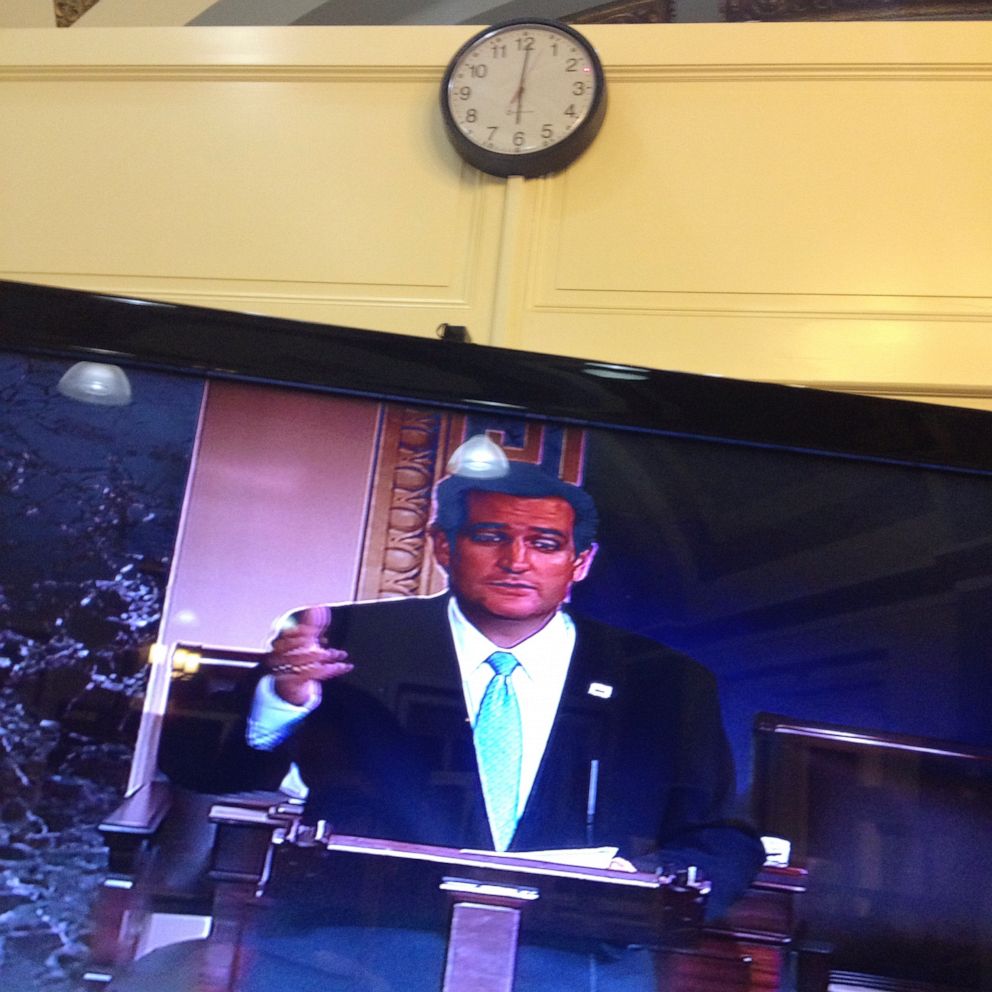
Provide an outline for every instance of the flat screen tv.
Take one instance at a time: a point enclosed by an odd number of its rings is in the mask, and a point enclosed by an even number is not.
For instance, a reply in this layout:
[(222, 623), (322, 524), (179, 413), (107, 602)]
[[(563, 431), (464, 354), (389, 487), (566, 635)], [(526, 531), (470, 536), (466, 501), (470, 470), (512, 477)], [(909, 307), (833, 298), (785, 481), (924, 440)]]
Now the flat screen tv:
[[(8, 834), (37, 816), (66, 829), (66, 789), (91, 810), (125, 782), (150, 652), (203, 643), (235, 654), (263, 651), (281, 614), (301, 605), (433, 594), (444, 584), (427, 537), (433, 488), (462, 441), (485, 434), (515, 460), (531, 462), (588, 490), (599, 510), (598, 555), (571, 602), (582, 614), (647, 636), (701, 661), (716, 677), (737, 776), (738, 812), (769, 833), (787, 833), (811, 874), (811, 937), (833, 943), (835, 968), (988, 989), (992, 910), (987, 830), (992, 786), (983, 756), (992, 744), (992, 414), (437, 341), (14, 283), (0, 283), (0, 467), (3, 477), (0, 584), (0, 706), (10, 759), (48, 771), (44, 787), (27, 775), (4, 815)], [(911, 739), (942, 756), (925, 762), (877, 761), (836, 749), (803, 757), (753, 748), (756, 719), (773, 712), (787, 725), (844, 728), (854, 737)], [(128, 402), (78, 403), (62, 378), (79, 361), (118, 366), (127, 377)], [(446, 719), (438, 698), (413, 691), (406, 706), (426, 724)], [(905, 899), (905, 885), (951, 872), (937, 899)], [(864, 812), (872, 794), (886, 798), (888, 837)], [(947, 926), (964, 912), (973, 920), (962, 939)], [(899, 953), (931, 934), (927, 953)]]

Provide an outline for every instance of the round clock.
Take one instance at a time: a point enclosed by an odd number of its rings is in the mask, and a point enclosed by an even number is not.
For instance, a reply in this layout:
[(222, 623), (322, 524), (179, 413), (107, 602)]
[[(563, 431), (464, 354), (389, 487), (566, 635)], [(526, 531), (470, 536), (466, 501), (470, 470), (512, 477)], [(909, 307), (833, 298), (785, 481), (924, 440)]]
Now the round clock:
[(536, 177), (560, 170), (577, 158), (595, 138), (605, 116), (606, 94), (602, 65), (588, 41), (570, 26), (547, 20), (521, 18), (489, 27), (468, 40), (453, 57), (443, 77), (440, 96), (441, 108), (448, 136), (461, 156), (472, 165), (492, 175)]

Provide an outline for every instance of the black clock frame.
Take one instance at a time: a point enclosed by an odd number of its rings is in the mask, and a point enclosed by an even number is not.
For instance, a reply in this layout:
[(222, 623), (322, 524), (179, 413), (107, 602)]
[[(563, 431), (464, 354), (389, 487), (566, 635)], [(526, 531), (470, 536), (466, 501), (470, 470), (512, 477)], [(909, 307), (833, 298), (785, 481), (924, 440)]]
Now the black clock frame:
[[(605, 76), (599, 56), (587, 38), (569, 25), (551, 19), (533, 18), (517, 18), (491, 25), (476, 33), (461, 46), (448, 63), (440, 87), (440, 106), (448, 138), (460, 156), (471, 165), (488, 174), (504, 178), (511, 176), (534, 178), (560, 171), (577, 159), (590, 145), (598, 133), (604, 120), (607, 105)], [(554, 29), (570, 37), (586, 51), (593, 70), (596, 87), (589, 114), (567, 135), (550, 147), (514, 154), (503, 153), (484, 148), (465, 135), (457, 125), (449, 103), (448, 97), (453, 74), (465, 53), (485, 38), (511, 28), (526, 26)]]

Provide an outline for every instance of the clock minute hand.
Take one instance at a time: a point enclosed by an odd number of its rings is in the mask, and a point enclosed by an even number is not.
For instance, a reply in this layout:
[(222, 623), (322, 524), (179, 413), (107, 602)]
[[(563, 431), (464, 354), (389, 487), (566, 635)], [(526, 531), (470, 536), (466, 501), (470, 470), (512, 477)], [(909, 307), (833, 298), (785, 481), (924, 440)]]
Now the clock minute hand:
[(510, 102), (511, 106), (515, 101), (517, 106), (516, 113), (515, 122), (519, 125), (521, 119), (522, 109), (522, 102), (525, 86), (525, 81), (530, 55), (530, 50), (525, 50), (525, 56), (522, 67), (518, 87)]

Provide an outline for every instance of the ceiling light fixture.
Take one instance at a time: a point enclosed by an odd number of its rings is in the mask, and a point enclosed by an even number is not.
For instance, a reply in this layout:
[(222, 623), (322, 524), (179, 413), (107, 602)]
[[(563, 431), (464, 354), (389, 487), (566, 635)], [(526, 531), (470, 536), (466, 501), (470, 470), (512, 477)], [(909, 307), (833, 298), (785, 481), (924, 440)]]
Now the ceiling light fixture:
[(59, 381), (57, 388), (59, 393), (72, 399), (92, 404), (107, 406), (121, 406), (129, 404), (132, 396), (130, 383), (123, 369), (115, 365), (83, 361), (73, 364)]

